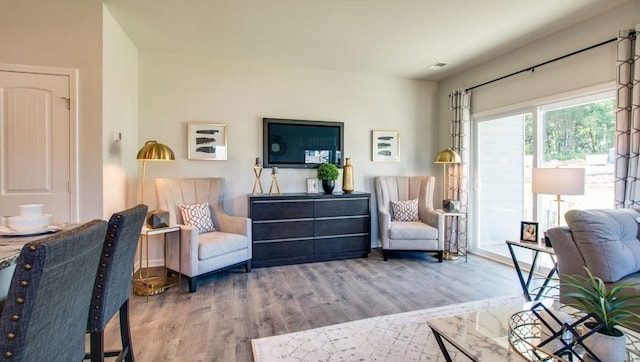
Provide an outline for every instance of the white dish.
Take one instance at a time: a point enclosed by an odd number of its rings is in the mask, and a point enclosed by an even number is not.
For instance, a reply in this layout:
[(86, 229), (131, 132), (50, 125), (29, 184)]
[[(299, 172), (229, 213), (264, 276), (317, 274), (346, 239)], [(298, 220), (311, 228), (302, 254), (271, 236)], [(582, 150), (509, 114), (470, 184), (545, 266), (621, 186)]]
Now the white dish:
[(24, 205), (19, 205), (20, 212), (20, 216), (27, 217), (37, 217), (43, 214), (44, 205), (42, 204), (26, 204)]
[(53, 218), (52, 214), (42, 214), (42, 215), (30, 217), (18, 216), (9, 217), (7, 220), (7, 226), (15, 231), (29, 231), (36, 230), (44, 228), (51, 223)]
[(23, 236), (38, 235), (48, 233), (53, 233), (63, 229), (64, 225), (49, 225), (45, 227), (33, 230), (25, 230), (17, 231), (5, 226), (0, 226), (0, 235), (9, 236)]

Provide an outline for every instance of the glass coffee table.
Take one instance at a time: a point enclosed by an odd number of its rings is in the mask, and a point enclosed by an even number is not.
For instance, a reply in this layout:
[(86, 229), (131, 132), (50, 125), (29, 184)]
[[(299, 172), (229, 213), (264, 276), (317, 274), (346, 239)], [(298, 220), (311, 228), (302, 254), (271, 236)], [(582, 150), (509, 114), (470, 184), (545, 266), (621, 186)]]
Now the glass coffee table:
[[(527, 333), (519, 333), (518, 326), (513, 325), (513, 316), (517, 316), (530, 308), (532, 302), (526, 302), (521, 305), (510, 306), (497, 309), (476, 312), (429, 320), (428, 324), (432, 331), (446, 361), (564, 361), (568, 360), (554, 355), (543, 348), (536, 348), (540, 341), (538, 328), (529, 329)], [(640, 334), (631, 331), (625, 330), (627, 337), (627, 361), (640, 361)], [(582, 357), (578, 351), (578, 356), (574, 356), (574, 361), (579, 361)]]

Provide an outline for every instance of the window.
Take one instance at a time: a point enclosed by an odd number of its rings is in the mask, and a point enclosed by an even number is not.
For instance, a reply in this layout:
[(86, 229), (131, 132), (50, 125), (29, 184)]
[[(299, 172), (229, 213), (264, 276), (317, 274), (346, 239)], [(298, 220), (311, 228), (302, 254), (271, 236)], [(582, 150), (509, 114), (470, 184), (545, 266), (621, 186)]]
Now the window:
[[(541, 233), (557, 223), (557, 204), (555, 195), (534, 195), (531, 190), (531, 176), (533, 167), (585, 167), (585, 194), (576, 196), (562, 196), (561, 215), (569, 209), (610, 208), (614, 206), (613, 151), (615, 124), (615, 103), (613, 91), (593, 95), (584, 96), (562, 101), (537, 105), (493, 117), (485, 117), (477, 122), (476, 144), (477, 156), (476, 163), (477, 187), (475, 208), (478, 216), (475, 229), (477, 243), (475, 250), (479, 253), (501, 258), (509, 257), (504, 240), (519, 238), (520, 221), (539, 221)], [(520, 257), (527, 262), (531, 255), (526, 253)]]

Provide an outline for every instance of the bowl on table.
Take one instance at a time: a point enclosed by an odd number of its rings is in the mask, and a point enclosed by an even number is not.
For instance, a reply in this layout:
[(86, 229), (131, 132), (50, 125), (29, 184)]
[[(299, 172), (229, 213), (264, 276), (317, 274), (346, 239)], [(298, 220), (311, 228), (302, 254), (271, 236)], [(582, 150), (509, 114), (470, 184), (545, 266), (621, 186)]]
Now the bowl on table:
[(42, 214), (35, 216), (22, 216), (22, 215), (10, 217), (7, 220), (7, 224), (10, 229), (17, 231), (25, 231), (41, 229), (46, 227), (51, 224), (53, 218), (53, 214)]

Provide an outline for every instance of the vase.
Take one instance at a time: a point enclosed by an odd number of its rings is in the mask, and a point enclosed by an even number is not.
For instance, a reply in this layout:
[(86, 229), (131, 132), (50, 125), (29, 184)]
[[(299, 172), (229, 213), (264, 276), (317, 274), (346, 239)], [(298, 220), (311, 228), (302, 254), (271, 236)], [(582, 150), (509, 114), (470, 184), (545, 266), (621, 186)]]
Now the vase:
[(354, 191), (353, 168), (350, 162), (350, 158), (346, 158), (345, 160), (345, 164), (343, 170), (343, 182), (342, 189), (344, 193), (350, 193)]
[[(621, 331), (619, 336), (612, 336), (597, 332), (584, 339), (583, 343), (585, 347), (592, 351), (595, 356), (601, 361), (622, 362), (626, 360), (626, 336)], [(588, 323), (584, 323), (586, 327), (589, 328)]]
[(322, 186), (325, 193), (326, 194), (332, 194), (335, 186), (335, 180), (322, 180)]

